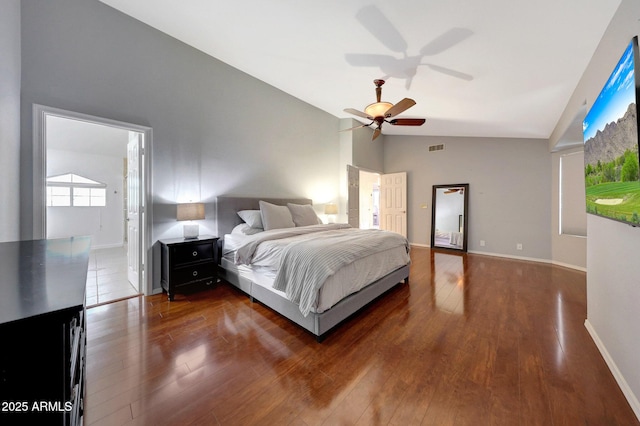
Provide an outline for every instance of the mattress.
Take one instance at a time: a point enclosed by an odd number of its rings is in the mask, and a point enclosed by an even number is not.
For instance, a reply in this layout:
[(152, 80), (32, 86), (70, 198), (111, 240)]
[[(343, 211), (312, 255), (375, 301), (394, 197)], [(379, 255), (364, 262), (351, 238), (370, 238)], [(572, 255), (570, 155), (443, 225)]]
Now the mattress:
[[(329, 309), (345, 297), (360, 290), (369, 284), (405, 265), (410, 262), (409, 255), (405, 247), (394, 247), (394, 248), (357, 259), (353, 262), (341, 268), (328, 278), (319, 290), (316, 305), (311, 307), (311, 312), (321, 313)], [(268, 241), (261, 243), (256, 251), (251, 265), (236, 264), (235, 257), (236, 251), (246, 240), (247, 236), (240, 234), (227, 234), (224, 238), (222, 265), (223, 268), (236, 272), (253, 283), (286, 298), (286, 293), (272, 288), (279, 265), (280, 259), (279, 255), (282, 248), (290, 239), (284, 238), (276, 243)]]

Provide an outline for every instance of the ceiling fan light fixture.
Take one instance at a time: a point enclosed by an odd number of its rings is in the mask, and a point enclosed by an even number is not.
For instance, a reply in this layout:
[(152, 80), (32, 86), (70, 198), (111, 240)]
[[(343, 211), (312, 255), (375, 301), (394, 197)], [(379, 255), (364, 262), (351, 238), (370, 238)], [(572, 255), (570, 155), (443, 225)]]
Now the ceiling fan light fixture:
[(379, 117), (385, 117), (386, 112), (394, 105), (388, 102), (377, 102), (368, 105), (365, 109), (365, 113), (369, 116), (374, 118)]

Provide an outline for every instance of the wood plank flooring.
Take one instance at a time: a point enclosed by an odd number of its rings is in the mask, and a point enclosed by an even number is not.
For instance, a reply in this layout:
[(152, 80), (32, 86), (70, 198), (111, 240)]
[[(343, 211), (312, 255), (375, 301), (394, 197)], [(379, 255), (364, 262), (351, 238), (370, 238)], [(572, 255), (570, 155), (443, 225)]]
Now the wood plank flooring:
[(585, 273), (546, 264), (467, 254), (450, 254), (413, 246), (410, 285), (400, 285), (339, 326), (320, 344), (311, 335), (223, 282), (212, 289), (168, 302), (165, 295), (136, 298), (88, 309), (87, 388), (85, 424), (92, 425), (506, 425), (640, 425), (585, 328), (586, 308)]

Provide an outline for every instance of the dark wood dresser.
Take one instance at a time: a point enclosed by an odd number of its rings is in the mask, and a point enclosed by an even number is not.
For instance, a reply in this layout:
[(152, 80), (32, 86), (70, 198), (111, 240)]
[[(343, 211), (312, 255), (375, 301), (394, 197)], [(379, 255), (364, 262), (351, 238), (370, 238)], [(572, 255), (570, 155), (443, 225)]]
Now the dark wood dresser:
[(74, 237), (67, 239), (40, 240), (0, 243), (0, 337), (2, 341), (0, 352), (0, 424), (28, 424), (67, 425), (82, 424), (85, 389), (85, 350), (86, 346), (85, 319), (85, 291), (89, 257), (90, 237)]
[(217, 282), (217, 262), (218, 238), (210, 236), (201, 236), (193, 239), (180, 238), (160, 240), (162, 265), (161, 270), (161, 283), (163, 288), (167, 293), (170, 301), (174, 299), (176, 293), (187, 293), (203, 289)]

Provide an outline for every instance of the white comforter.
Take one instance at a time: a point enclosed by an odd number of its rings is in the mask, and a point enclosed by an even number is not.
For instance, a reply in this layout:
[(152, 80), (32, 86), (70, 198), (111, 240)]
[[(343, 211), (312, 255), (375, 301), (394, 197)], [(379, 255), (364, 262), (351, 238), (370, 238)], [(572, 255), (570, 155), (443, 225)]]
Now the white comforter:
[(317, 233), (331, 230), (352, 228), (347, 224), (341, 224), (323, 224), (291, 228), (277, 229), (262, 232), (249, 236), (245, 237), (235, 251), (234, 262), (238, 264), (267, 266), (272, 265), (275, 270), (279, 265), (281, 248), (286, 245), (300, 240), (301, 236), (318, 235)]
[[(390, 249), (395, 250), (392, 256), (394, 263), (408, 264), (408, 254), (409, 246), (406, 238), (391, 232), (376, 230), (363, 230), (352, 228), (346, 224), (329, 224), (267, 231), (246, 237), (235, 248), (234, 263), (264, 267), (276, 271), (274, 288), (285, 292), (288, 298), (299, 305), (301, 313), (306, 316), (315, 306), (319, 290), (339, 269), (367, 256), (372, 257)], [(398, 260), (398, 251), (400, 247), (405, 254), (402, 259)]]

